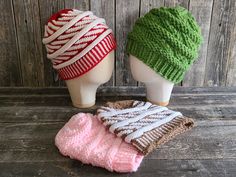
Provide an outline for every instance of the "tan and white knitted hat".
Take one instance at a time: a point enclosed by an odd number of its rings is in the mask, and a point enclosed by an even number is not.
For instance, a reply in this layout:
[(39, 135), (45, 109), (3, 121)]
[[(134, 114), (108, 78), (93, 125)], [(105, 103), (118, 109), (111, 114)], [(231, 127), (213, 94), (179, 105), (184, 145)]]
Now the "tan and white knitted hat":
[(179, 112), (171, 110), (166, 107), (159, 106), (146, 102), (134, 100), (123, 100), (125, 101), (108, 102), (106, 106), (102, 106), (97, 110), (97, 114), (99, 119), (109, 130), (111, 132), (122, 138), (126, 142), (131, 144), (135, 147), (142, 153), (146, 155), (161, 145), (175, 137), (175, 136), (188, 130), (193, 127), (194, 121), (190, 118), (184, 116)]
[(115, 49), (116, 45), (112, 31), (106, 24), (104, 19), (96, 16), (90, 11), (81, 11), (74, 9), (64, 9), (53, 15), (50, 18), (45, 26), (45, 32), (43, 42), (45, 44), (47, 52), (47, 56), (52, 62), (53, 66), (58, 72), (61, 79), (66, 80), (75, 78), (80, 76), (84, 74), (93, 68), (107, 56), (111, 51)]

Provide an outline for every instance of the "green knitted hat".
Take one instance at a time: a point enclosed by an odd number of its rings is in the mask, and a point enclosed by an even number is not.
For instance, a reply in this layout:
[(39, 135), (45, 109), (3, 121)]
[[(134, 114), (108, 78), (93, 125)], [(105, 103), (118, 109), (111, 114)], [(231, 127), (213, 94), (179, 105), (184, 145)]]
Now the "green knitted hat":
[(168, 80), (175, 83), (182, 81), (185, 73), (193, 62), (197, 57), (199, 47), (202, 40), (200, 29), (197, 23), (192, 15), (185, 9), (181, 7), (170, 8), (162, 7), (158, 9), (153, 9), (149, 11), (146, 15), (138, 19), (135, 24), (132, 31), (128, 35), (127, 52), (132, 55), (138, 58), (155, 71)]

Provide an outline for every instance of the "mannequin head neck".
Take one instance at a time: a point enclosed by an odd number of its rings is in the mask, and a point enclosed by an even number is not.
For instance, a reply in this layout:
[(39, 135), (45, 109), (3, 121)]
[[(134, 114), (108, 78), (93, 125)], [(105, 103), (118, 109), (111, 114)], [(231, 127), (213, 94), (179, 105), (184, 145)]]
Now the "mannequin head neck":
[(84, 108), (90, 107), (94, 105), (95, 104), (96, 92), (98, 87), (102, 84), (106, 83), (110, 78), (111, 77), (114, 66), (114, 50), (108, 54), (101, 62), (92, 69), (83, 75), (77, 78), (69, 80), (66, 80), (66, 82), (73, 104), (75, 107)]
[(134, 79), (136, 80), (144, 83), (146, 87), (147, 91), (147, 97), (148, 101), (152, 102), (152, 103), (164, 106), (168, 105), (170, 97), (174, 85), (175, 84), (167, 80), (153, 70), (145, 64), (140, 60), (134, 56), (130, 55), (129, 57), (131, 72)]

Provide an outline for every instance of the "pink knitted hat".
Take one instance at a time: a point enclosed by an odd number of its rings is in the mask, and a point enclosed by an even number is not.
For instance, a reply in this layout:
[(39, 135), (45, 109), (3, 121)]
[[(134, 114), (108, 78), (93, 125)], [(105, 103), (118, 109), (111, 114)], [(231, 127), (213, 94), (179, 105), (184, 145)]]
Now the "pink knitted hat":
[(61, 79), (66, 80), (75, 78), (80, 76), (84, 74), (93, 68), (105, 58), (116, 46), (112, 31), (106, 24), (104, 19), (96, 17), (91, 11), (85, 11), (85, 12), (74, 9), (64, 9), (53, 15), (51, 17), (48, 22), (45, 26), (45, 32), (43, 42), (46, 46), (47, 52), (47, 57), (51, 60), (53, 64), (53, 68), (57, 69)]
[(73, 116), (58, 133), (55, 139), (55, 143), (58, 148), (63, 155), (68, 156), (73, 159), (77, 159), (86, 164), (90, 164), (108, 169), (109, 171), (124, 172), (132, 172), (137, 170), (141, 163), (143, 158), (143, 154), (139, 153), (137, 149), (131, 145), (125, 142), (120, 138), (109, 132), (102, 124), (97, 117), (90, 114), (79, 113)]

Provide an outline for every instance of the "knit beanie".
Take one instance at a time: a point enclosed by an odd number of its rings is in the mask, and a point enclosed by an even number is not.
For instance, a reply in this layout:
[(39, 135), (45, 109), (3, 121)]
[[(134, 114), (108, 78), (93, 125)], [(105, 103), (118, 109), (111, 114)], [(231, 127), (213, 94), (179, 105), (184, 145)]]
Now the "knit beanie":
[(185, 73), (197, 57), (198, 50), (202, 39), (200, 29), (196, 21), (192, 15), (185, 9), (181, 7), (168, 8), (166, 7), (157, 8), (151, 10), (146, 14), (142, 17), (137, 20), (132, 31), (128, 35), (127, 52), (132, 55), (138, 58), (156, 72), (166, 79), (174, 83), (179, 83), (183, 78)]
[(106, 24), (104, 19), (96, 17), (90, 10), (85, 12), (74, 9), (64, 9), (53, 15), (50, 18), (45, 26), (45, 32), (43, 42), (45, 44), (47, 52), (47, 56), (52, 62), (53, 66), (58, 72), (61, 79), (66, 80), (75, 78), (80, 76), (84, 74), (93, 68), (103, 60), (116, 46), (112, 31)]
[(79, 160), (85, 164), (91, 164), (94, 166), (105, 168), (110, 171), (123, 172), (132, 172), (137, 170), (141, 163), (143, 159), (143, 154), (139, 153), (137, 149), (131, 145), (125, 142), (120, 138), (109, 132), (102, 124), (98, 119), (97, 116), (93, 116), (92, 114), (78, 113), (71, 118), (56, 135), (55, 142), (56, 145), (60, 151), (64, 156), (69, 156), (70, 158)]
[(104, 106), (99, 107), (97, 111), (97, 115), (100, 121), (104, 123), (102, 124), (107, 127), (111, 133), (115, 134), (120, 137), (126, 142), (133, 145), (136, 148), (143, 154), (146, 155), (150, 153), (161, 145), (169, 141), (179, 134), (183, 133), (192, 128), (195, 122), (192, 119), (182, 115), (182, 113), (171, 110), (166, 107), (158, 106), (149, 102), (145, 102), (136, 100), (124, 100), (122, 101), (109, 102)]

